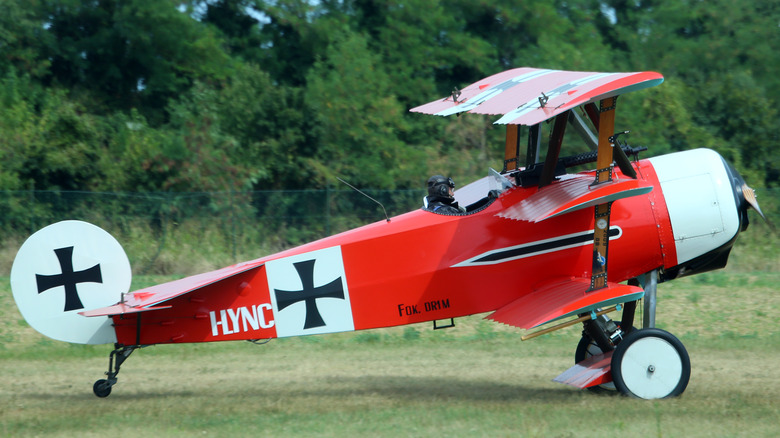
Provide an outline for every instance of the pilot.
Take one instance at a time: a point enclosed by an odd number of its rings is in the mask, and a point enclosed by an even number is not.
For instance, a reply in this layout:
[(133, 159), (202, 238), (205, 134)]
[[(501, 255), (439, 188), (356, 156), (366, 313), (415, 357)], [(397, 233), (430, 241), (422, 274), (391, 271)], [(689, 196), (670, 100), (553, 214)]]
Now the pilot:
[(434, 175), (428, 179), (427, 184), (428, 195), (426, 198), (428, 209), (434, 212), (442, 214), (459, 214), (467, 212), (464, 208), (458, 206), (458, 204), (455, 200), (453, 191), (455, 187), (454, 181), (451, 178), (440, 175)]

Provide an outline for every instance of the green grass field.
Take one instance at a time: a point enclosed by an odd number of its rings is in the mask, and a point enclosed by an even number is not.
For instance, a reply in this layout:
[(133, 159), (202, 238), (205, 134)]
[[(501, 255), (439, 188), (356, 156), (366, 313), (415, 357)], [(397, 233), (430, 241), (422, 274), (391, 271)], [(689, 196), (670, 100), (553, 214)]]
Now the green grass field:
[(92, 383), (104, 375), (110, 346), (76, 346), (46, 339), (29, 328), (14, 306), (6, 276), (0, 285), (0, 436), (99, 437), (131, 434), (135, 436), (505, 436), (551, 437), (600, 436), (719, 436), (776, 437), (780, 415), (780, 296), (775, 292), (780, 274), (724, 271), (662, 284), (659, 288), (658, 325), (681, 338), (690, 352), (693, 373), (687, 390), (681, 398), (648, 402), (578, 390), (550, 381), (571, 365), (580, 330), (577, 326), (529, 341), (519, 341), (523, 331), (482, 320), (482, 315), (459, 319), (455, 328), (433, 332), (427, 324), (373, 331), (278, 340), (259, 347), (245, 342), (154, 346), (137, 351), (124, 365), (111, 397), (100, 399), (91, 394)]

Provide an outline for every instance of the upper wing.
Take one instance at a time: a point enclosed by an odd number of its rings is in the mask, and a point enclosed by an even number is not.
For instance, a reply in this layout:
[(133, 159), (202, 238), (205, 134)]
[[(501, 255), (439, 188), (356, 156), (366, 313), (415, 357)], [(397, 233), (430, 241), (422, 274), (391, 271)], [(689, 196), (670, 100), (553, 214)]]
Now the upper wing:
[(502, 323), (526, 329), (534, 327), (556, 319), (588, 312), (597, 308), (605, 307), (615, 304), (637, 300), (643, 297), (645, 291), (639, 287), (608, 282), (606, 287), (589, 292), (590, 280), (581, 278), (572, 278), (547, 284), (520, 298), (500, 308), (486, 318)]
[(496, 124), (509, 124), (534, 125), (582, 104), (657, 85), (664, 81), (661, 73), (651, 72), (612, 73), (565, 71), (529, 68), (525, 67), (505, 71), (491, 76), (467, 86), (457, 94), (410, 109), (410, 111), (443, 116), (465, 112), (493, 115), (502, 115)]
[(158, 305), (174, 298), (234, 276), (254, 269), (258, 269), (264, 264), (254, 261), (231, 266), (218, 270), (196, 275), (138, 290), (127, 294), (121, 302), (111, 306), (79, 312), (83, 316), (107, 316), (163, 309), (171, 307)]

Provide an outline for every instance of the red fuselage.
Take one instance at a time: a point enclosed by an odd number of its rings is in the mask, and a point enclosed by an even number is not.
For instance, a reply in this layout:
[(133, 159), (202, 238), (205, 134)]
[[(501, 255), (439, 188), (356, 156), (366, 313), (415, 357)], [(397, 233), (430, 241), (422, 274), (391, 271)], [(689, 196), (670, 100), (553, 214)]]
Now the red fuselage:
[[(459, 216), (445, 216), (421, 209), (381, 221), (247, 263), (238, 274), (216, 278), (214, 282), (160, 304), (171, 307), (140, 313), (113, 316), (118, 342), (124, 345), (270, 338), (376, 328), (452, 318), (496, 310), (551, 282), (590, 277), (593, 261), (594, 208), (584, 208), (537, 222), (510, 219), (499, 215), (531, 196), (545, 192), (546, 188), (512, 186), (481, 211)], [(612, 206), (607, 280), (616, 284), (658, 268), (670, 268), (678, 265), (675, 236), (663, 191), (651, 159), (635, 163), (640, 183), (654, 187), (649, 193), (617, 200)], [(614, 179), (626, 178), (616, 170)], [(167, 288), (161, 284), (156, 291)]]

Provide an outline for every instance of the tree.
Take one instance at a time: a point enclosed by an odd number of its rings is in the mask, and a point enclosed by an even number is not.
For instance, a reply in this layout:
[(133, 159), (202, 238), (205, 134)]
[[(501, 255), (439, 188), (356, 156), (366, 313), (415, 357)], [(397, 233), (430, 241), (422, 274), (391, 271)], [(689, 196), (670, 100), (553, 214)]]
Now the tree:
[[(777, 107), (780, 99), (780, 81), (775, 73), (780, 62), (772, 53), (772, 47), (780, 43), (776, 25), (780, 20), (780, 5), (775, 2), (749, 1), (737, 3), (718, 0), (710, 2), (664, 2), (636, 12), (642, 24), (629, 42), (636, 63), (655, 63), (671, 80), (685, 83), (687, 92), (675, 97), (683, 100), (694, 124), (708, 131), (716, 140), (712, 146), (729, 158), (744, 172), (751, 175), (751, 183), (755, 185), (775, 185), (779, 167), (777, 149), (772, 146), (780, 137), (776, 128)], [(684, 141), (682, 147), (706, 146), (693, 141)]]
[(380, 58), (369, 51), (366, 37), (344, 28), (337, 31), (323, 58), (317, 61), (307, 77), (306, 100), (313, 121), (312, 130), (317, 141), (317, 150), (306, 163), (322, 186), (335, 181), (335, 177), (342, 177), (354, 184), (373, 188), (418, 187), (421, 168), (421, 152), (398, 138), (406, 128), (401, 107), (395, 97), (388, 77), (380, 67)]
[(101, 145), (104, 139), (100, 119), (87, 113), (81, 105), (68, 99), (66, 93), (57, 89), (42, 89), (28, 76), (18, 77), (13, 70), (2, 79), (0, 97), (0, 132), (6, 133), (0, 137), (0, 185), (4, 189), (69, 190), (92, 189), (103, 174), (97, 163), (102, 152)]
[(223, 130), (230, 133), (239, 144), (232, 159), (238, 163), (244, 163), (249, 169), (251, 186), (256, 189), (289, 189), (312, 188), (309, 183), (301, 180), (300, 175), (303, 165), (302, 158), (312, 156), (315, 152), (314, 144), (316, 140), (309, 130), (311, 123), (307, 118), (302, 89), (275, 83), (269, 75), (254, 64), (245, 64), (236, 67), (233, 74), (224, 84), (216, 96), (215, 104), (219, 111), (220, 124)]
[[(780, 94), (780, 80), (774, 72), (780, 67), (778, 58), (771, 53), (780, 42), (777, 25), (780, 20), (780, 3), (749, 0), (736, 3), (723, 0), (703, 1), (689, 0), (670, 2), (651, 0), (566, 0), (567, 8), (591, 12), (580, 14), (580, 20), (593, 20), (605, 45), (614, 52), (619, 70), (655, 70), (664, 74), (666, 81), (659, 89), (645, 92), (647, 101), (636, 105), (632, 96), (629, 103), (631, 124), (653, 140), (652, 154), (698, 147), (711, 147), (722, 153), (748, 174), (753, 185), (776, 184), (780, 166), (776, 149), (768, 145), (777, 143), (776, 117)], [(652, 124), (644, 115), (655, 114)]]
[(269, 72), (274, 80), (285, 85), (298, 86), (304, 85), (309, 70), (315, 62), (317, 54), (323, 53), (330, 39), (331, 23), (322, 19), (318, 7), (305, 0), (280, 0), (273, 2), (263, 2), (257, 5), (258, 10), (267, 17), (268, 22), (263, 25), (260, 33), (263, 50), (260, 60), (252, 59)]
[(41, 7), (45, 10), (47, 33), (52, 36), (43, 55), (52, 62), (48, 84), (65, 86), (74, 96), (87, 95), (83, 101), (95, 107), (95, 111), (114, 110), (126, 110), (136, 107), (157, 123), (164, 121), (163, 110), (170, 99), (187, 90), (195, 81), (225, 77), (231, 62), (220, 46), (220, 42), (210, 30), (177, 9), (178, 2), (171, 0), (150, 2), (142, 0), (98, 0), (90, 3), (77, 0), (44, 0)]
[(16, 72), (38, 79), (46, 75), (51, 63), (43, 54), (42, 48), (52, 43), (52, 35), (47, 32), (40, 17), (42, 11), (35, 9), (29, 0), (3, 0), (3, 12), (0, 16), (0, 74), (8, 73), (12, 69)]
[(110, 153), (103, 156), (102, 166), (113, 170), (105, 182), (105, 189), (129, 191), (169, 191), (173, 192), (202, 191), (227, 191), (250, 189), (248, 168), (240, 159), (240, 145), (231, 135), (223, 131), (217, 105), (216, 91), (197, 83), (190, 91), (167, 108), (171, 121), (162, 128), (153, 129), (139, 113), (133, 112), (130, 117), (119, 115), (112, 118), (115, 131), (110, 142)]
[(257, 62), (262, 58), (263, 42), (260, 32), (261, 26), (257, 17), (261, 16), (260, 8), (263, 2), (256, 0), (218, 0), (206, 2), (196, 2), (194, 9), (206, 9), (199, 21), (215, 26), (224, 37), (229, 54), (233, 57), (237, 57), (249, 62)]

